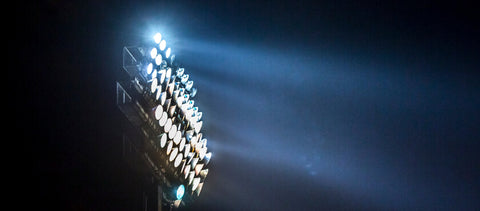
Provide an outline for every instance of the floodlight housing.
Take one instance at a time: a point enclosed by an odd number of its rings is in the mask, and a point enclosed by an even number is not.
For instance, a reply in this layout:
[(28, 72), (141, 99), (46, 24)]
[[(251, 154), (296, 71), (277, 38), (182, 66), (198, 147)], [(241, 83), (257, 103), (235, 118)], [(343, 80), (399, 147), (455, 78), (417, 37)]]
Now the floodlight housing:
[(137, 141), (136, 148), (147, 166), (151, 169), (152, 176), (167, 194), (161, 194), (162, 203), (176, 206), (185, 205), (194, 201), (204, 186), (205, 179), (208, 173), (207, 165), (210, 161), (212, 154), (207, 151), (207, 143), (201, 132), (203, 124), (202, 113), (195, 105), (194, 97), (196, 96), (197, 90), (192, 79), (185, 69), (176, 63), (171, 46), (167, 46), (166, 40), (160, 33), (156, 33), (147, 43), (136, 46), (123, 47), (123, 68), (128, 74), (129, 80), (117, 83), (117, 105), (143, 138)]

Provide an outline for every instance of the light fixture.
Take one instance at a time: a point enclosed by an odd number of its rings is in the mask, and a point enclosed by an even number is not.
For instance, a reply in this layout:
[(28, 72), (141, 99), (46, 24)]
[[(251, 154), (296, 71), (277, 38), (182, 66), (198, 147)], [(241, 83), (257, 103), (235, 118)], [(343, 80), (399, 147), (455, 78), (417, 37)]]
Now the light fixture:
[[(205, 169), (211, 158), (211, 152), (207, 152), (207, 141), (202, 136), (201, 130), (203, 125), (202, 114), (195, 105), (197, 89), (184, 68), (174, 61), (175, 57), (170, 46), (167, 47), (166, 38), (157, 32), (150, 41), (142, 46), (123, 47), (123, 67), (131, 77), (123, 82), (117, 82), (117, 105), (139, 133), (131, 133), (139, 136), (138, 141), (139, 146), (134, 153), (140, 153), (142, 159), (148, 162), (141, 162), (149, 165), (154, 179), (168, 194), (161, 194), (162, 204), (169, 204), (175, 206), (185, 205), (193, 201), (200, 194), (209, 169)], [(188, 187), (188, 191), (184, 190)]]
[(151, 74), (153, 69), (153, 64), (151, 63), (150, 62), (147, 66), (147, 74)]
[(162, 37), (160, 33), (156, 33), (153, 38), (154, 38), (155, 43), (158, 44), (160, 43)]
[(162, 106), (157, 106), (155, 110), (155, 118), (156, 120), (160, 120), (162, 116), (163, 112), (163, 110)]
[(176, 191), (176, 196), (177, 200), (181, 200), (183, 197), (185, 192), (185, 188), (183, 184), (179, 186)]
[(155, 61), (156, 65), (160, 65), (162, 61), (162, 57), (161, 54), (159, 54), (155, 57)]
[(150, 54), (150, 55), (152, 59), (156, 58), (157, 54), (157, 47), (156, 49), (155, 47), (151, 49)]
[(171, 53), (171, 48), (168, 48), (165, 53), (166, 58), (169, 58)]
[(161, 51), (163, 51), (166, 47), (166, 41), (165, 40), (161, 40), (161, 41), (159, 46)]

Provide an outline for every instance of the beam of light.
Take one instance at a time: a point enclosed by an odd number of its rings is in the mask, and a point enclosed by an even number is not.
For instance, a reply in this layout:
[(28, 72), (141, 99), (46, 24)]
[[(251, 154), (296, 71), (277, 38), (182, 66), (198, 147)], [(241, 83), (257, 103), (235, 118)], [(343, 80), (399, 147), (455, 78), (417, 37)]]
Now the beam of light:
[[(411, 121), (401, 114), (433, 104), (427, 100), (441, 101), (442, 96), (429, 96), (429, 93), (452, 92), (438, 82), (432, 85), (425, 82), (423, 77), (415, 78), (397, 73), (389, 73), (367, 64), (357, 64), (341, 58), (337, 59), (321, 55), (307, 55), (300, 52), (293, 58), (289, 52), (244, 46), (240, 47), (222, 43), (190, 41), (182, 51), (192, 58), (186, 65), (200, 73), (195, 75), (196, 86), (202, 87), (202, 94), (208, 95), (212, 99), (223, 99), (199, 104), (205, 109), (209, 123), (205, 127), (216, 132), (209, 137), (212, 150), (217, 152), (215, 156), (234, 156), (246, 165), (260, 165), (273, 169), (295, 169), (292, 174), (318, 178), (316, 186), (327, 183), (362, 203), (362, 201), (373, 201), (375, 206), (386, 209), (394, 207), (409, 208), (407, 204), (416, 204), (421, 207), (429, 207), (435, 196), (431, 195), (438, 189), (443, 194), (452, 195), (444, 189), (427, 185), (417, 179), (413, 180), (407, 179), (411, 174), (403, 171), (409, 165), (395, 149), (389, 149), (380, 142), (388, 136), (399, 135), (389, 141), (401, 141), (409, 136), (388, 131), (377, 132), (374, 124), (389, 121), (388, 117), (397, 118), (401, 121)], [(370, 137), (381, 144), (363, 146), (362, 143), (368, 143)], [(382, 69), (397, 68), (386, 65)], [(211, 63), (209, 58), (216, 58), (216, 62)], [(448, 104), (449, 108), (456, 109), (453, 104)], [(230, 124), (221, 124), (227, 119)], [(373, 119), (372, 114), (377, 115), (377, 119)], [(221, 157), (215, 162), (223, 162)], [(398, 198), (399, 194), (408, 197)], [(420, 187), (421, 191), (411, 187)], [(205, 52), (199, 49), (210, 49)], [(439, 187), (442, 182), (436, 181)], [(250, 196), (244, 199), (253, 200)]]

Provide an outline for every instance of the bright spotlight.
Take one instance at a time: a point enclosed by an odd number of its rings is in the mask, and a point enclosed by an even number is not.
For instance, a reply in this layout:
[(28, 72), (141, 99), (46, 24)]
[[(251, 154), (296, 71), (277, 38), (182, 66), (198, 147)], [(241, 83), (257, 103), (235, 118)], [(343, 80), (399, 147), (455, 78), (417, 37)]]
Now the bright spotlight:
[(165, 40), (161, 40), (160, 45), (159, 46), (161, 51), (165, 50), (166, 46), (166, 41)]
[(150, 52), (150, 55), (152, 59), (156, 58), (157, 54), (157, 48), (152, 48)]
[(147, 74), (151, 74), (153, 69), (153, 64), (151, 63), (150, 62), (147, 66)]
[(160, 120), (162, 116), (163, 112), (163, 110), (162, 106), (157, 106), (155, 110), (155, 118), (156, 120)]
[(159, 54), (155, 57), (155, 61), (156, 65), (160, 65), (162, 62), (162, 58), (161, 54)]
[(184, 185), (183, 184), (179, 186), (176, 191), (176, 196), (177, 200), (178, 200), (182, 199), (184, 195), (185, 189)]
[(156, 33), (153, 38), (154, 38), (155, 43), (159, 44), (161, 40), (162, 37), (160, 33)]
[[(136, 132), (131, 134), (139, 134), (134, 144), (139, 146), (131, 153), (139, 155), (134, 158), (136, 164), (147, 165), (149, 173), (155, 182), (150, 184), (154, 184), (160, 187), (159, 191), (166, 191), (162, 194), (158, 194), (159, 204), (174, 206), (183, 206), (194, 201), (198, 197), (203, 186), (208, 172), (207, 166), (212, 156), (211, 152), (207, 152), (207, 142), (201, 131), (203, 125), (202, 114), (195, 103), (197, 90), (188, 73), (178, 62), (173, 62), (175, 56), (172, 52), (171, 46), (167, 47), (166, 40), (159, 32), (153, 36), (153, 41), (146, 42), (146, 45), (126, 47), (123, 48), (123, 68), (128, 74), (129, 78), (122, 82), (117, 82), (117, 105), (130, 122)], [(146, 162), (136, 162), (139, 157)]]
[(171, 48), (169, 48), (167, 49), (165, 54), (166, 58), (169, 58), (171, 53)]

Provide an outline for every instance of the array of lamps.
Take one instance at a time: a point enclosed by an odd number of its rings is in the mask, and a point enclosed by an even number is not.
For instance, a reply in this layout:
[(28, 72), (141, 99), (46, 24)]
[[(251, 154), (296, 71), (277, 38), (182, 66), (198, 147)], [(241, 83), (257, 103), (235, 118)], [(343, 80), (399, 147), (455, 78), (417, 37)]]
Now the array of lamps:
[(208, 172), (207, 166), (212, 156), (207, 147), (207, 139), (203, 137), (201, 131), (203, 124), (202, 115), (192, 98), (196, 96), (197, 90), (193, 85), (193, 82), (183, 68), (172, 66), (173, 62), (174, 56), (170, 47), (167, 48), (167, 44), (159, 32), (153, 36), (153, 46), (146, 50), (145, 57), (146, 65), (139, 71), (145, 71), (148, 85), (147, 88), (156, 105), (152, 110), (151, 116), (158, 123), (159, 129), (156, 142), (167, 160), (167, 165), (175, 171), (181, 178), (181, 183), (175, 191), (176, 200), (181, 200), (185, 193), (189, 193), (193, 195), (199, 196)]

